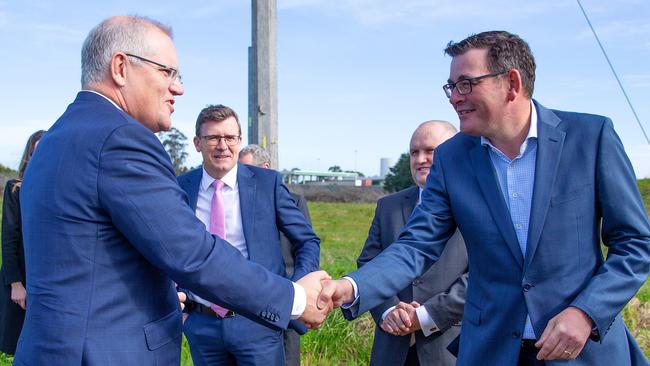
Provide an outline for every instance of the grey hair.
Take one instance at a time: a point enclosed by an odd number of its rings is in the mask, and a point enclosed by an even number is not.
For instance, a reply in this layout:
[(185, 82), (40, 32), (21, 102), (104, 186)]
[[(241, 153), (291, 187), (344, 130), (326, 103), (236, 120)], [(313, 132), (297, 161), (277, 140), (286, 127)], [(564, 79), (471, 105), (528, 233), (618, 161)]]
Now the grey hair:
[[(90, 31), (84, 42), (81, 53), (82, 74), (81, 79), (82, 87), (95, 83), (99, 83), (105, 78), (113, 55), (117, 52), (125, 52), (140, 55), (145, 55), (149, 53), (150, 49), (147, 39), (147, 32), (153, 28), (161, 31), (172, 39), (172, 32), (171, 28), (155, 20), (140, 16), (121, 16), (109, 18), (103, 21)], [(139, 62), (137, 59), (132, 61)]]
[(269, 154), (265, 149), (260, 146), (256, 144), (250, 144), (244, 148), (239, 152), (240, 156), (242, 155), (251, 154), (253, 161), (253, 165), (259, 166), (265, 163), (271, 164), (271, 158)]

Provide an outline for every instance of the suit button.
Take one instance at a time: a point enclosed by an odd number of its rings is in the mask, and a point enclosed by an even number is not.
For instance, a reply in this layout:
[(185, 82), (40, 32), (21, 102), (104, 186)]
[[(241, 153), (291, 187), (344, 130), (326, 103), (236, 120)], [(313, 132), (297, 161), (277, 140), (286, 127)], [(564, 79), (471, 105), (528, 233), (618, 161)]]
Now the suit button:
[(516, 331), (512, 333), (512, 337), (516, 339), (521, 337), (521, 333), (517, 331)]
[(533, 285), (526, 283), (528, 284), (524, 284), (523, 289), (524, 292), (528, 292), (533, 286)]

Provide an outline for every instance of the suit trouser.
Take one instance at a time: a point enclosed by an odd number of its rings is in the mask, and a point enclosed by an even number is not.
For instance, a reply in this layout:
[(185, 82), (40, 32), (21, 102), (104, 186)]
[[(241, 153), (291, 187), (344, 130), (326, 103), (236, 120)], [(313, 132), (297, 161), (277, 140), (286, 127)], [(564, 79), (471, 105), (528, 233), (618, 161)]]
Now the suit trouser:
[(255, 365), (284, 366), (284, 352), (283, 331), (269, 328), (259, 324), (239, 315), (227, 318), (221, 318), (197, 312), (192, 312), (184, 324), (184, 330), (190, 349), (194, 365), (199, 366), (244, 365)]
[(300, 366), (300, 334), (293, 329), (289, 328), (284, 333), (285, 364), (287, 366)]

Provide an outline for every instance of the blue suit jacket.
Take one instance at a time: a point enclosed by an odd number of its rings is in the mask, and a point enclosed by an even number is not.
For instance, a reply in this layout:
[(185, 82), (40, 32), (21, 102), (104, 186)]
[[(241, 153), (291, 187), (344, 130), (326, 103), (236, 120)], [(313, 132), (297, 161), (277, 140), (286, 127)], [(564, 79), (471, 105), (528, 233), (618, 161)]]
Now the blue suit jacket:
[(154, 134), (101, 96), (88, 92), (80, 92), (76, 99), (42, 139), (26, 173), (21, 192), (21, 202), (27, 274), (27, 311), (14, 365), (176, 365), (180, 363), (181, 313), (172, 280), (205, 298), (267, 325), (285, 329), (290, 319), (294, 287), (289, 281), (242, 257), (239, 252), (226, 242), (209, 234), (190, 208), (185, 194), (178, 185), (168, 155)]
[[(650, 228), (631, 165), (609, 119), (599, 116), (548, 110), (535, 102), (538, 113), (538, 147), (536, 171), (526, 256), (522, 255), (488, 152), (477, 137), (459, 134), (436, 149), (435, 161), (422, 196), (422, 204), (418, 205), (398, 240), (370, 263), (350, 275), (357, 282), (360, 296), (358, 304), (347, 316), (356, 316), (374, 307), (406, 286), (439, 258), (446, 242), (458, 226), (467, 244), (470, 276), (461, 332), (458, 365), (516, 365), (526, 314), (530, 315), (535, 332), (539, 338), (550, 319), (570, 305), (583, 310), (593, 319), (599, 333), (597, 341), (588, 341), (580, 357), (568, 363), (575, 365), (604, 365), (648, 364), (620, 317), (621, 310), (644, 282), (650, 268)], [(608, 258), (604, 260), (600, 249), (601, 229), (603, 242), (608, 248)], [(567, 363), (551, 361), (547, 365)]]
[[(292, 196), (282, 182), (281, 177), (275, 170), (261, 168), (242, 164), (238, 164), (237, 176), (243, 229), (250, 261), (258, 263), (278, 275), (287, 277), (280, 241), (280, 231), (293, 243), (294, 265), (294, 272), (291, 279), (295, 281), (307, 274), (319, 269), (320, 249), (320, 240), (314, 232), (310, 224), (297, 206)], [(181, 188), (187, 192), (191, 209), (196, 210), (198, 196), (203, 169), (199, 168), (178, 177), (178, 182)], [(303, 334), (308, 330), (303, 324), (293, 319), (289, 326)]]

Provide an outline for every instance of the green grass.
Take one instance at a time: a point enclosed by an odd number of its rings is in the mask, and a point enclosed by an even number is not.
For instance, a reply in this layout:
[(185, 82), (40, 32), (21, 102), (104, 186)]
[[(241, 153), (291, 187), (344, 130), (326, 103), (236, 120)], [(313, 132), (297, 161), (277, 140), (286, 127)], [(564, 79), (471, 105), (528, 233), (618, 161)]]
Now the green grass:
[[(315, 202), (308, 204), (315, 230), (321, 238), (321, 267), (336, 278), (356, 269), (356, 259), (362, 248), (374, 213), (374, 204), (334, 203)], [(345, 321), (339, 311), (335, 311), (319, 330), (311, 331), (301, 338), (302, 358), (302, 365), (369, 365), (369, 357), (372, 344), (374, 324), (368, 314), (352, 322)], [(649, 356), (650, 346), (650, 286), (647, 282), (623, 312), (623, 317), (642, 348)], [(641, 180), (639, 186), (647, 208), (650, 208), (650, 180)], [(183, 340), (181, 365), (186, 366), (192, 365), (186, 341)], [(0, 353), (0, 366), (11, 365), (12, 358)]]

